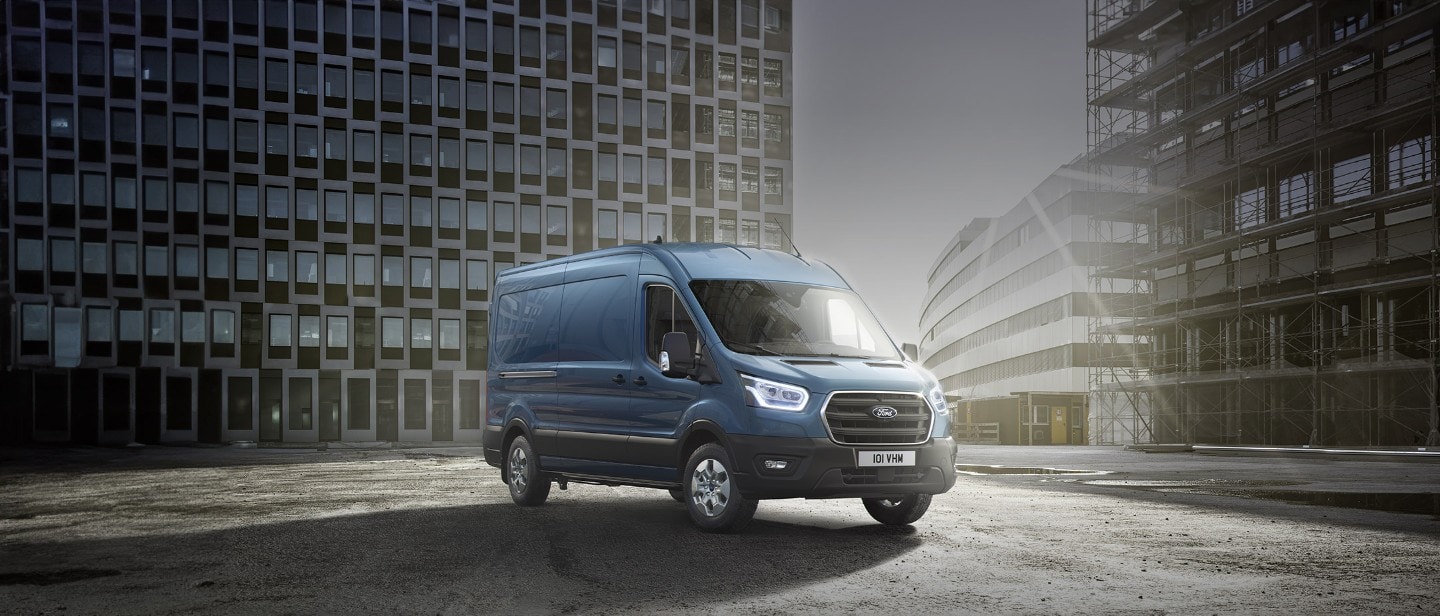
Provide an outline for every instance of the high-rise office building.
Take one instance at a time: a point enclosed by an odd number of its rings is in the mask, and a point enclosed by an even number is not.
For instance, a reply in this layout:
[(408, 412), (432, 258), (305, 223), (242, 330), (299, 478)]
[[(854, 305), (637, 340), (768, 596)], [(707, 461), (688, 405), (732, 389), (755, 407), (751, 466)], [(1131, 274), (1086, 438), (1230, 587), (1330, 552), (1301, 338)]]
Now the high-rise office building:
[(711, 241), (789, 248), (782, 230), (790, 225), (790, 0), (456, 0), (452, 1), (122, 0), (91, 2), (17, 0), (0, 4), (0, 385), (5, 439), (88, 442), (230, 441), (478, 441), (483, 420), (489, 289), (495, 273), (512, 266), (619, 244), (654, 240)]
[(1137, 195), (1133, 204), (1094, 222), (1096, 240), (1114, 248), (1093, 280), (1097, 289), (1136, 291), (1091, 332), (1106, 355), (1095, 362), (1092, 408), (1105, 408), (1129, 432), (1126, 441), (1323, 446), (1402, 446), (1440, 444), (1436, 358), (1440, 335), (1440, 247), (1436, 233), (1437, 172), (1435, 141), (1440, 104), (1435, 40), (1440, 4), (1432, 0), (1361, 1), (1225, 0), (1088, 0), (1090, 166), (1095, 175)]

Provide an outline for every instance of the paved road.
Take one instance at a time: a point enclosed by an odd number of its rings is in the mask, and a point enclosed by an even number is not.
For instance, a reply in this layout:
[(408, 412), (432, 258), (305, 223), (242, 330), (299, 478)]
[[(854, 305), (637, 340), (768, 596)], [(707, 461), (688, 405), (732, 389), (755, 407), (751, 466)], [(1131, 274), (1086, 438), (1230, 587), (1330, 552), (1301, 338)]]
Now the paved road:
[(513, 506), (496, 473), (468, 448), (361, 451), (254, 450), (153, 447), (138, 451), (101, 449), (0, 450), (0, 613), (303, 613), (877, 613), (903, 615), (938, 613), (1434, 613), (1440, 610), (1440, 523), (1435, 515), (1298, 504), (1269, 493), (1372, 494), (1357, 503), (1385, 507), (1407, 492), (1411, 501), (1440, 505), (1440, 464), (1221, 458), (1184, 454), (1145, 454), (1108, 448), (961, 448), (962, 463), (1044, 466), (1115, 471), (1107, 475), (967, 475), (912, 528), (874, 525), (856, 500), (762, 502), (755, 522), (739, 535), (707, 535), (692, 528), (682, 508), (661, 491), (573, 485), (539, 509)]

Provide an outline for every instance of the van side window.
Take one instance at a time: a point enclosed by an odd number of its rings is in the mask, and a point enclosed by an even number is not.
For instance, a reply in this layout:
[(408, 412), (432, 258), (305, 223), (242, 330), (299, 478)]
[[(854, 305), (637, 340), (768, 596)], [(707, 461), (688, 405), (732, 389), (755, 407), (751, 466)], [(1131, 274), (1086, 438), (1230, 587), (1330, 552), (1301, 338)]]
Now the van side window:
[(633, 280), (624, 276), (609, 277), (568, 283), (564, 286), (563, 305), (560, 316), (560, 345), (556, 352), (556, 360), (563, 362), (607, 361), (627, 360), (632, 357), (634, 310)]
[(559, 285), (507, 294), (492, 304), (491, 319), (494, 334), (491, 352), (492, 365), (505, 365), (556, 361), (556, 349), (558, 341), (558, 323), (562, 305), (561, 298), (562, 289)]
[(693, 347), (699, 349), (699, 333), (688, 310), (672, 288), (664, 285), (652, 285), (646, 288), (646, 333), (645, 337), (646, 355), (652, 363), (658, 365), (662, 341), (665, 334), (674, 331), (678, 331), (686, 333)]

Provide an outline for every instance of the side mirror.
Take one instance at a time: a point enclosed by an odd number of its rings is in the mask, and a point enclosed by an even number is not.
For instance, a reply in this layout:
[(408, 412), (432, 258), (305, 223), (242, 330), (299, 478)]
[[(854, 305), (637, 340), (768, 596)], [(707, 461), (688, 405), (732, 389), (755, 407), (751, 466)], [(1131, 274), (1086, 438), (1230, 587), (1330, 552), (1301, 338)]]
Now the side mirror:
[(663, 375), (672, 378), (688, 378), (693, 371), (695, 366), (693, 348), (686, 332), (669, 332), (663, 336), (660, 355), (660, 368)]
[(902, 352), (911, 362), (918, 361), (918, 346), (913, 343), (903, 343), (901, 347)]

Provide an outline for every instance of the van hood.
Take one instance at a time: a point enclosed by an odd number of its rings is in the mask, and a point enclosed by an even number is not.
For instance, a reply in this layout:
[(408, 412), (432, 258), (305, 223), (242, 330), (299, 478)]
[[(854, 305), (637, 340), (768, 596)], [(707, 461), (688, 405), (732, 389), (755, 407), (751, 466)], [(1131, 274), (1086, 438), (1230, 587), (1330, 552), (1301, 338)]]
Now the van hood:
[(812, 394), (827, 394), (834, 391), (894, 391), (913, 392), (922, 396), (934, 384), (926, 371), (908, 362), (839, 357), (782, 357), (759, 356), (733, 353), (729, 355), (737, 370), (755, 376), (784, 382), (805, 387)]

